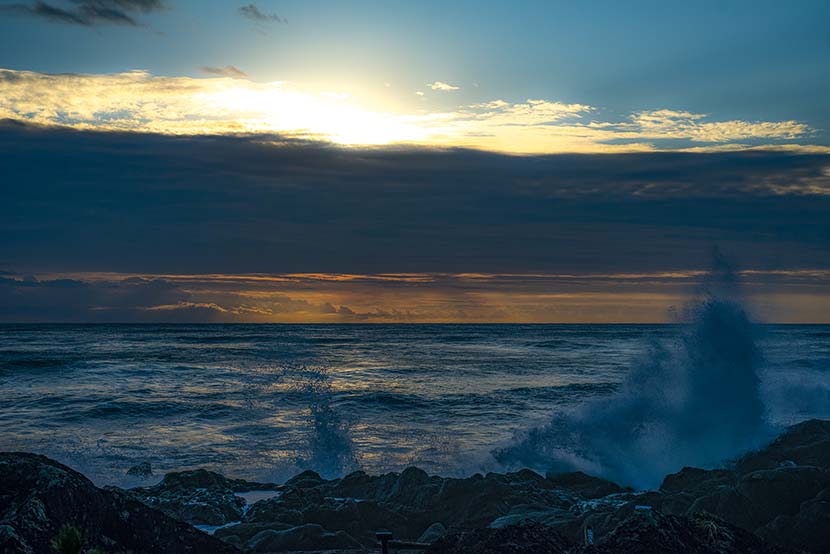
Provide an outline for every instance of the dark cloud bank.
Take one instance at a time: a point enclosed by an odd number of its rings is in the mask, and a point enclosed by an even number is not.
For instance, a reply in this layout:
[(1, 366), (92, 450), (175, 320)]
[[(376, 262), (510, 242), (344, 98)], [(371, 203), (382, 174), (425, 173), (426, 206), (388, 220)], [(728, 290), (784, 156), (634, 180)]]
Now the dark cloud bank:
[[(770, 269), (827, 268), (830, 251), (830, 157), (779, 152), (564, 155), (522, 157), (458, 149), (395, 148), (353, 149), (278, 137), (176, 137), (127, 133), (81, 132), (6, 122), (0, 125), (0, 267), (19, 275), (5, 279), (5, 303), (33, 315), (42, 300), (44, 313), (55, 308), (46, 295), (36, 302), (28, 298), (18, 276), (30, 272), (107, 272), (163, 274), (467, 272), (584, 274), (705, 269), (712, 244), (717, 244), (743, 268)], [(100, 287), (73, 281), (55, 281), (47, 286), (55, 295), (70, 296), (85, 305), (142, 306), (181, 302), (183, 297), (163, 289), (166, 283), (143, 282), (113, 290), (104, 303)], [(192, 305), (183, 308), (216, 314), (215, 306)], [(130, 296), (152, 293), (152, 302)], [(98, 300), (83, 297), (94, 287)]]
[(0, 177), (4, 200), (0, 209), (0, 263), (20, 268), (69, 271), (176, 272), (534, 272), (607, 272), (705, 268), (710, 247), (716, 242), (745, 268), (826, 267), (830, 242), (830, 194), (805, 194), (807, 190), (830, 192), (829, 156), (781, 153), (561, 155), (521, 157), (473, 151), (394, 148), (352, 149), (276, 137), (177, 137), (45, 129), (10, 122), (0, 126)]

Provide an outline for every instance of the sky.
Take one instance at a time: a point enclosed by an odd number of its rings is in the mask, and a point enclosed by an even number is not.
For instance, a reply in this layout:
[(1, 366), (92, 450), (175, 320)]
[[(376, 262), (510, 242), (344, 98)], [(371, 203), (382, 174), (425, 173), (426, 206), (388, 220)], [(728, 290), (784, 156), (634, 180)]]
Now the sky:
[(830, 5), (826, 2), (380, 2), (120, 0), (0, 1), (0, 304), (0, 322), (671, 322), (691, 295), (697, 294), (715, 248), (737, 267), (754, 314), (767, 322), (830, 322), (830, 63)]

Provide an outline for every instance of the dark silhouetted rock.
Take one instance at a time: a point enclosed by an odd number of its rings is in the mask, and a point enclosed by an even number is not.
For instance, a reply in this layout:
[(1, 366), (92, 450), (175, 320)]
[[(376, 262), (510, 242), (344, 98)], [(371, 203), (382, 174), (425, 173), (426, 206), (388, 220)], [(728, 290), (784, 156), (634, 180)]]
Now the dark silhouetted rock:
[(444, 537), (447, 533), (447, 529), (441, 523), (437, 522), (428, 527), (417, 540), (418, 543), (431, 544)]
[(492, 529), (488, 528), (472, 530), (447, 536), (435, 542), (426, 550), (426, 554), (564, 554), (570, 551), (573, 546), (550, 527), (533, 522), (528, 522), (499, 529)]
[(697, 514), (690, 517), (664, 515), (654, 511), (646, 511), (633, 513), (608, 535), (594, 546), (584, 546), (579, 550), (580, 554), (777, 554), (795, 553), (793, 551), (767, 542), (749, 532), (707, 514)]
[(0, 453), (0, 550), (5, 554), (37, 554), (51, 552), (50, 542), (64, 525), (70, 524), (79, 528), (84, 538), (86, 548), (96, 547), (104, 553), (129, 552), (175, 554), (183, 553), (232, 554), (236, 549), (156, 510), (151, 509), (122, 492), (97, 488), (84, 476), (44, 456), (21, 453)]
[(743, 457), (730, 469), (706, 470), (694, 468), (687, 468), (666, 477), (660, 488), (660, 494), (649, 498), (647, 503), (668, 514), (689, 515), (704, 512), (711, 513), (728, 522), (777, 543), (818, 553), (830, 551), (830, 527), (826, 524), (830, 507), (820, 496), (830, 487), (830, 421), (811, 420), (793, 426), (766, 447)]
[(356, 541), (344, 532), (328, 532), (321, 525), (313, 524), (308, 524), (279, 531), (273, 530), (262, 531), (249, 540), (247, 546), (252, 552), (263, 553), (289, 551), (347, 549), (362, 549), (362, 545)]
[(128, 476), (135, 477), (142, 479), (147, 479), (153, 476), (152, 466), (149, 462), (145, 461), (138, 464), (129, 468), (126, 473)]
[(772, 469), (786, 465), (812, 466), (817, 467), (830, 468), (830, 420), (823, 420), (813, 419), (791, 426), (769, 445), (760, 451), (746, 455), (739, 460), (736, 465), (736, 470), (741, 474), (763, 469)]
[(631, 489), (621, 487), (615, 483), (580, 472), (570, 472), (568, 473), (549, 473), (546, 478), (548, 486), (554, 488), (567, 489), (577, 493), (584, 498), (589, 499), (594, 499), (604, 497), (613, 494), (632, 491)]
[(182, 521), (195, 525), (221, 525), (240, 520), (246, 505), (245, 500), (234, 493), (254, 490), (275, 490), (279, 488), (276, 484), (259, 483), (227, 478), (219, 474), (202, 469), (191, 471), (168, 473), (160, 483), (151, 487), (134, 488), (127, 491), (130, 495), (144, 503)]
[(759, 524), (773, 519), (779, 515), (794, 515), (799, 511), (802, 503), (816, 497), (821, 491), (830, 486), (830, 471), (822, 468), (797, 466), (795, 467), (781, 467), (769, 470), (760, 470), (744, 475), (738, 483), (737, 490), (742, 495), (752, 504), (760, 519)]

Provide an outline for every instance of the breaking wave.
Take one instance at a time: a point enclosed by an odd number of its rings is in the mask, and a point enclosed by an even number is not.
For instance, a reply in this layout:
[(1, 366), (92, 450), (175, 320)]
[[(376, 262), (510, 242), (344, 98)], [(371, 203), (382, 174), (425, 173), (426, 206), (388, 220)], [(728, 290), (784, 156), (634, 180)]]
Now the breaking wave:
[(580, 470), (639, 488), (656, 487), (665, 475), (687, 465), (710, 466), (721, 463), (761, 444), (770, 434), (762, 398), (759, 372), (762, 356), (756, 342), (757, 329), (748, 316), (741, 302), (738, 284), (733, 272), (718, 258), (700, 299), (685, 309), (680, 334), (667, 344), (652, 343), (644, 359), (634, 365), (620, 389), (609, 397), (594, 399), (570, 411), (557, 413), (546, 425), (523, 432), (509, 445), (492, 452), (497, 461), (507, 467), (525, 466), (541, 470), (558, 471)]

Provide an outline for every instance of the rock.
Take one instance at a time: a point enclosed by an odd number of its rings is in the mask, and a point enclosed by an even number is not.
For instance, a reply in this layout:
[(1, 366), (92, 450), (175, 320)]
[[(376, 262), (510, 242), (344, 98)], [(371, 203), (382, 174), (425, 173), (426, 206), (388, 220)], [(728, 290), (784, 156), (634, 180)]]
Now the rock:
[(770, 521), (779, 515), (793, 515), (798, 512), (802, 503), (815, 497), (824, 489), (830, 486), (830, 470), (812, 467), (780, 467), (775, 469), (755, 471), (742, 477), (737, 488), (738, 492), (747, 498), (757, 512), (758, 517), (764, 521)]
[(318, 473), (310, 470), (306, 470), (290, 479), (285, 484), (288, 486), (299, 488), (306, 488), (315, 487), (323, 483), (324, 481)]
[(227, 542), (238, 545), (242, 545), (259, 533), (266, 530), (282, 531), (294, 527), (293, 525), (283, 524), (278, 523), (264, 524), (241, 523), (220, 528), (215, 531), (213, 536)]
[(439, 521), (429, 526), (421, 535), (416, 542), (431, 544), (444, 537), (447, 533), (447, 529)]
[(322, 550), (339, 549), (363, 549), (360, 544), (344, 532), (331, 533), (326, 531), (322, 526), (314, 524), (306, 524), (281, 531), (271, 530), (262, 531), (252, 538), (247, 545), (252, 552), (265, 553), (287, 551)]
[(792, 516), (779, 516), (765, 526), (755, 531), (758, 535), (769, 540), (789, 545), (816, 553), (830, 551), (828, 540), (828, 529), (830, 529), (830, 490), (829, 488), (812, 500), (805, 502), (801, 505), (798, 513)]
[(80, 474), (44, 456), (21, 453), (0, 453), (0, 550), (6, 554), (51, 553), (50, 542), (65, 524), (77, 526), (83, 534), (86, 549), (95, 547), (104, 552), (133, 552), (167, 554), (191, 553), (196, 552), (207, 554), (232, 554), (238, 550), (156, 510), (149, 508), (121, 491), (100, 489)]
[(736, 484), (737, 476), (732, 470), (707, 470), (689, 467), (684, 467), (681, 471), (666, 476), (663, 481), (659, 490), (665, 494), (684, 493), (694, 495), (706, 494), (718, 487), (725, 485), (732, 485)]
[(394, 483), (384, 499), (389, 502), (403, 504), (416, 509), (423, 508), (429, 506), (433, 497), (437, 493), (439, 488), (425, 471), (414, 467), (409, 467), (403, 471)]
[(624, 488), (610, 481), (587, 475), (581, 472), (570, 472), (568, 473), (549, 473), (546, 478), (547, 483), (549, 487), (568, 489), (587, 499), (594, 499), (603, 497), (613, 494), (625, 492), (630, 492), (631, 488)]
[(687, 510), (687, 514), (704, 513), (702, 512), (714, 514), (728, 522), (748, 530), (754, 530), (763, 523), (765, 516), (759, 514), (757, 507), (750, 502), (748, 498), (743, 495), (734, 487), (721, 487), (708, 494), (696, 499)]
[(128, 469), (126, 473), (128, 476), (137, 477), (143, 479), (147, 479), (153, 476), (152, 466), (148, 461), (144, 461)]
[(426, 550), (425, 554), (563, 554), (570, 551), (572, 545), (551, 528), (537, 523), (530, 522), (497, 529), (477, 529), (447, 536), (435, 542)]
[(664, 515), (654, 511), (634, 512), (606, 537), (593, 546), (584, 546), (578, 550), (580, 554), (774, 554), (796, 553), (795, 552), (766, 542), (753, 534), (706, 514), (700, 514), (690, 517)]
[(227, 478), (219, 474), (202, 469), (191, 471), (168, 473), (160, 483), (151, 487), (129, 489), (128, 493), (148, 506), (158, 509), (173, 517), (193, 525), (204, 525), (217, 526), (240, 520), (246, 505), (245, 500), (234, 493), (255, 490), (278, 490), (278, 485), (267, 483), (258, 483)]
[(813, 466), (830, 469), (830, 420), (823, 420), (813, 419), (791, 426), (769, 445), (760, 451), (749, 454), (741, 458), (736, 464), (737, 473), (743, 474), (762, 469), (772, 469), (785, 465)]
[(553, 526), (564, 521), (573, 520), (574, 516), (573, 512), (559, 508), (552, 508), (544, 510), (536, 510), (531, 507), (525, 506), (517, 506), (511, 509), (511, 513), (500, 517), (491, 522), (489, 527), (494, 529), (506, 527), (530, 521), (546, 525)]

